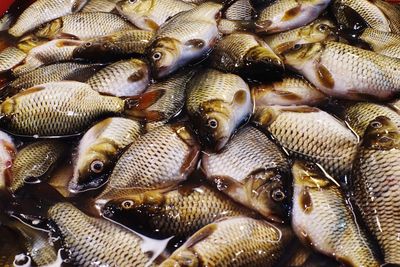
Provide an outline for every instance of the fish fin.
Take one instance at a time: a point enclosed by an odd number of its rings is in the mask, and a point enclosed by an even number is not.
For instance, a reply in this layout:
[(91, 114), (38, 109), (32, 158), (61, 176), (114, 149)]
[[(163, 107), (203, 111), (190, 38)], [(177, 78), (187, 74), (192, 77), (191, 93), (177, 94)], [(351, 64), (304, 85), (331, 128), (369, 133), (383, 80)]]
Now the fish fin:
[(146, 18), (145, 21), (146, 24), (151, 30), (156, 31), (158, 30), (160, 26), (153, 20), (148, 18)]
[(199, 158), (199, 149), (198, 147), (195, 147), (191, 148), (184, 161), (180, 169), (180, 173), (186, 173), (189, 171), (187, 170), (193, 169), (196, 167), (198, 156)]
[(55, 39), (65, 39), (78, 40), (80, 39), (76, 36), (72, 34), (66, 33), (60, 32), (62, 33), (58, 33), (55, 37)]
[(127, 78), (128, 82), (133, 83), (139, 81), (143, 79), (145, 75), (144, 71), (140, 70), (136, 72), (135, 72), (132, 74)]
[(81, 42), (79, 41), (68, 39), (63, 39), (58, 41), (57, 41), (55, 45), (58, 47), (77, 46), (81, 45)]
[(298, 95), (292, 92), (279, 90), (273, 90), (272, 92), (281, 97), (288, 100), (292, 100), (295, 101), (303, 99)]
[(269, 27), (273, 24), (271, 20), (264, 20), (266, 21), (258, 22), (255, 24), (255, 29), (256, 33), (265, 32), (267, 32)]
[(209, 224), (199, 230), (194, 234), (190, 237), (184, 245), (186, 248), (190, 248), (208, 237), (213, 233), (214, 233), (217, 228), (217, 225), (214, 223), (210, 224)]
[(352, 90), (348, 90), (347, 95), (351, 98), (349, 99), (358, 100), (363, 100), (372, 102), (376, 102), (378, 100), (376, 96), (370, 94), (364, 93), (362, 93), (358, 91), (351, 89)]
[(307, 188), (307, 187), (300, 192), (299, 203), (300, 206), (304, 213), (308, 214), (311, 213), (311, 212), (313, 208), (313, 204), (311, 196)]
[(197, 49), (202, 49), (205, 45), (205, 41), (204, 41), (200, 39), (190, 39), (192, 40), (188, 40), (185, 44), (186, 46), (190, 46)]
[(159, 111), (145, 111), (143, 115), (143, 116), (147, 123), (148, 122), (152, 122), (161, 121), (166, 119), (164, 113)]
[(71, 10), (71, 13), (76, 13), (80, 11), (86, 4), (89, 1), (87, 0), (75, 0), (73, 3)]
[(239, 91), (235, 93), (233, 102), (235, 103), (233, 104), (241, 105), (245, 104), (248, 99), (246, 98), (248, 98), (247, 94), (245, 90), (239, 90)]
[(279, 109), (282, 111), (294, 112), (299, 113), (306, 113), (319, 112), (320, 110), (318, 108), (306, 106), (294, 106), (292, 107), (284, 107)]
[(165, 90), (161, 89), (159, 90), (155, 90), (150, 92), (146, 92), (142, 94), (137, 96), (133, 96), (126, 99), (127, 103), (129, 109), (138, 110), (144, 110), (151, 106), (156, 102), (165, 94)]
[(279, 54), (280, 54), (293, 48), (296, 44), (295, 40), (290, 42), (286, 42), (279, 45), (275, 48), (276, 52)]
[(332, 74), (331, 73), (323, 64), (319, 63), (318, 62), (316, 72), (318, 79), (321, 83), (321, 84), (327, 88), (332, 89), (334, 88), (335, 84), (335, 82)]
[(295, 7), (286, 11), (283, 16), (281, 20), (284, 21), (288, 21), (296, 17), (301, 14), (301, 5), (299, 5)]

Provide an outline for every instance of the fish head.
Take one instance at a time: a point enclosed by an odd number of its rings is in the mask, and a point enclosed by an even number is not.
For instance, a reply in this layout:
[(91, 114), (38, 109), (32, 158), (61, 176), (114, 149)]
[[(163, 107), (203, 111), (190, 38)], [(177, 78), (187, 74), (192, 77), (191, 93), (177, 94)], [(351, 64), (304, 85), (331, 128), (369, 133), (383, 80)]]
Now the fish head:
[(82, 59), (99, 60), (99, 54), (103, 55), (101, 56), (103, 61), (105, 56), (107, 58), (104, 60), (110, 59), (120, 54), (120, 49), (110, 39), (106, 38), (102, 38), (101, 40), (89, 40), (79, 45), (74, 49), (73, 54), (73, 59)]
[(179, 68), (181, 64), (180, 60), (182, 51), (181, 46), (181, 42), (173, 38), (166, 37), (155, 40), (149, 50), (148, 55), (149, 60), (155, 77), (160, 78), (164, 77), (170, 74)]
[(367, 147), (372, 149), (381, 150), (400, 149), (400, 131), (396, 124), (387, 117), (383, 116), (380, 116), (375, 118), (375, 119), (371, 121), (366, 129), (363, 137), (362, 146)]
[(20, 39), (17, 45), (17, 47), (21, 50), (26, 53), (30, 51), (32, 49), (36, 47), (49, 41), (49, 39), (45, 38), (41, 38), (33, 34), (29, 34)]
[(136, 26), (144, 30), (150, 30), (152, 31), (157, 30), (159, 25), (155, 23), (152, 19), (148, 19), (151, 17), (151, 13), (153, 12), (153, 8), (156, 2), (155, 0), (124, 0), (117, 3), (116, 8), (120, 14), (127, 18), (131, 22)]
[(307, 33), (301, 32), (300, 34), (305, 36), (302, 36), (307, 42), (312, 43), (323, 41), (332, 41), (337, 39), (336, 30), (336, 28), (334, 24), (330, 21), (325, 19), (326, 20), (322, 20), (315, 23), (310, 26), (310, 31)]
[(192, 251), (188, 249), (180, 249), (173, 253), (166, 261), (162, 262), (161, 266), (166, 267), (178, 267), (182, 266), (189, 267), (195, 267), (200, 265), (200, 262), (197, 255)]
[(328, 178), (326, 174), (321, 167), (314, 163), (298, 160), (296, 160), (292, 168), (293, 181), (294, 187), (300, 187), (315, 188), (317, 189), (325, 187), (331, 184), (332, 180)]
[(35, 35), (39, 37), (44, 38), (54, 39), (60, 31), (62, 29), (63, 23), (62, 19), (56, 19), (44, 25), (35, 32)]
[(304, 65), (308, 64), (306, 63), (317, 61), (318, 58), (324, 47), (325, 46), (321, 43), (311, 43), (307, 44), (295, 44), (292, 48), (285, 51), (280, 55), (282, 55), (284, 59), (284, 63), (296, 69), (302, 69)]

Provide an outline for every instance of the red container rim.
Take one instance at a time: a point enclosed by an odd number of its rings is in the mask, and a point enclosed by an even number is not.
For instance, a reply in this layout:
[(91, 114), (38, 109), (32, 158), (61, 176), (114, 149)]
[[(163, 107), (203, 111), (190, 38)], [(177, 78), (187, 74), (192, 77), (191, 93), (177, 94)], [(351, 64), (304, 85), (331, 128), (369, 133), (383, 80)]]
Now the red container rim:
[(9, 8), (14, 1), (15, 0), (1, 0), (0, 3), (0, 16), (3, 16), (4, 14)]

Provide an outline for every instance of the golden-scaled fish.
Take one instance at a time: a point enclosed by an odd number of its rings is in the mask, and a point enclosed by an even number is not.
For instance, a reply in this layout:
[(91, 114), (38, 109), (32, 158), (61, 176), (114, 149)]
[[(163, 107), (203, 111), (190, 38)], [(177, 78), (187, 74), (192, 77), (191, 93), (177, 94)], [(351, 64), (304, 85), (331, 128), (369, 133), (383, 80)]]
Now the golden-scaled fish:
[(227, 194), (234, 200), (258, 212), (271, 220), (278, 222), (283, 222), (287, 214), (285, 206), (289, 192), (288, 193), (285, 186), (287, 182), (285, 174), (289, 171), (288, 161), (282, 151), (260, 131), (252, 127), (247, 127), (240, 130), (225, 147), (221, 152), (212, 154), (204, 153), (202, 157), (201, 166), (207, 177), (221, 191)]
[(384, 100), (390, 98), (396, 93), (400, 91), (400, 59), (393, 58), (377, 54), (377, 53), (337, 42), (325, 42), (327, 43), (304, 44), (283, 53), (285, 65), (291, 68), (302, 75), (319, 89), (328, 95), (348, 99), (354, 99), (361, 100), (370, 98)]
[(233, 217), (219, 220), (202, 228), (193, 235), (165, 261), (160, 265), (161, 267), (200, 266), (258, 266), (269, 267), (276, 266), (285, 251), (285, 247), (289, 244), (292, 239), (293, 234), (289, 227), (281, 225), (272, 224), (265, 221), (244, 217)]
[(81, 11), (82, 12), (107, 12), (111, 13), (116, 7), (116, 6), (119, 1), (120, 0), (89, 0), (88, 2)]
[(196, 142), (195, 137), (190, 131), (188, 127), (183, 124), (175, 124), (157, 127), (153, 130), (139, 137), (120, 157), (110, 177), (105, 189), (97, 199), (97, 203), (99, 206), (111, 199), (129, 195), (138, 191), (144, 190), (164, 188), (174, 186), (178, 183), (184, 181), (197, 165), (199, 154), (199, 147)]
[(12, 180), (12, 175), (11, 170), (17, 151), (16, 147), (11, 136), (4, 132), (0, 131), (0, 190), (5, 189), (6, 186), (9, 186)]
[[(98, 61), (111, 60), (137, 54), (144, 54), (146, 49), (154, 35), (154, 33), (150, 31), (138, 30), (127, 30), (125, 31), (117, 32), (110, 35), (91, 39), (77, 47), (73, 53), (73, 58), (76, 59), (93, 60)], [(99, 58), (99, 53), (102, 56)]]
[(16, 37), (20, 37), (25, 33), (32, 30), (45, 23), (63, 16), (79, 12), (88, 1), (89, 0), (67, 0), (69, 1), (61, 0), (38, 0), (33, 2), (28, 8), (24, 10), (15, 23), (8, 31), (12, 35)]
[(330, 21), (326, 19), (319, 19), (306, 26), (285, 32), (269, 35), (263, 38), (263, 39), (271, 48), (275, 53), (280, 54), (292, 48), (297, 44), (302, 44), (313, 43), (336, 39), (334, 24)]
[(191, 62), (198, 60), (204, 56), (209, 52), (219, 36), (217, 23), (222, 5), (211, 2), (206, 2), (190, 10), (181, 12), (166, 22), (157, 32), (153, 42), (149, 49), (148, 56), (153, 68), (153, 73), (157, 79), (168, 75)]
[(155, 31), (164, 23), (170, 18), (179, 13), (185, 11), (195, 8), (195, 5), (179, 0), (138, 0), (134, 1), (130, 0), (121, 0), (117, 5), (117, 9), (120, 14), (127, 19), (137, 27), (141, 29), (151, 31)]
[(46, 24), (34, 33), (37, 37), (52, 39), (58, 38), (71, 38), (83, 40), (111, 34), (115, 32), (134, 29), (134, 26), (116, 14), (99, 12), (90, 12), (86, 13), (81, 13), (63, 16)]
[(282, 60), (275, 54), (267, 44), (255, 35), (250, 33), (234, 33), (224, 37), (216, 44), (210, 57), (211, 66), (224, 71), (237, 73), (246, 72), (251, 73), (258, 72), (263, 75), (267, 72), (272, 71), (280, 71), (284, 68)]
[(97, 123), (88, 130), (82, 138), (79, 144), (77, 154), (74, 160), (74, 168), (73, 177), (69, 185), (69, 191), (78, 192), (97, 188), (104, 184), (116, 161), (120, 153), (129, 145), (138, 138), (141, 132), (141, 124), (130, 119), (114, 117), (115, 118), (108, 118)]
[(151, 257), (144, 249), (144, 242), (142, 238), (133, 232), (123, 227), (103, 219), (90, 217), (69, 203), (57, 203), (48, 210), (48, 217), (55, 225), (55, 235), (61, 235), (63, 247), (68, 251), (68, 259), (70, 263), (76, 266), (92, 266), (94, 262), (100, 266), (149, 266)]
[(149, 69), (146, 63), (139, 59), (132, 59), (128, 60), (118, 61), (102, 69), (85, 82), (94, 90), (102, 94), (104, 94), (121, 97), (126, 96), (133, 96), (142, 93), (148, 86), (150, 79)]
[(376, 249), (373, 244), (369, 241), (367, 235), (354, 218), (355, 216), (347, 200), (338, 183), (316, 164), (302, 161), (296, 161), (292, 167), (294, 193), (293, 194), (292, 221), (292, 228), (300, 240), (307, 245), (311, 245), (313, 248), (322, 253), (335, 258), (348, 266), (365, 266), (378, 267), (382, 265), (377, 257)]
[(400, 203), (398, 200), (400, 193), (400, 129), (388, 117), (380, 116), (371, 121), (366, 130), (354, 164), (352, 195), (361, 212), (362, 217), (369, 229), (378, 241), (384, 256), (385, 263), (396, 265), (400, 264), (399, 236), (400, 222)]
[(257, 23), (258, 27), (257, 32), (273, 33), (287, 31), (303, 26), (315, 20), (327, 7), (330, 4), (331, 0), (279, 0), (261, 10), (259, 15), (257, 18)]
[(252, 113), (253, 109), (253, 104), (251, 99), (249, 87), (243, 79), (235, 74), (225, 73), (212, 69), (208, 69), (198, 73), (192, 78), (187, 87), (186, 108), (195, 125), (203, 143), (211, 150), (218, 151), (222, 149), (239, 126), (248, 120)]
[(384, 105), (366, 102), (358, 102), (354, 103), (345, 105), (343, 114), (343, 118), (352, 130), (353, 130), (361, 137), (363, 136), (366, 129), (370, 122), (379, 116), (385, 116), (389, 118), (394, 124), (400, 127), (400, 115), (394, 110)]
[(16, 45), (18, 49), (22, 50), (23, 52), (27, 53), (32, 49), (38, 46), (48, 42), (49, 40), (45, 38), (40, 38), (36, 36), (33, 34), (29, 34), (27, 35), (26, 35), (20, 39), (18, 41)]
[(288, 151), (289, 155), (318, 163), (330, 173), (336, 177), (342, 176), (350, 172), (353, 160), (355, 156), (358, 139), (356, 135), (341, 122), (329, 114), (316, 108), (305, 106), (290, 107), (278, 106), (264, 106), (256, 108), (254, 120), (261, 128), (271, 133), (275, 141)]
[(238, 0), (228, 7), (224, 13), (224, 17), (227, 19), (232, 20), (251, 20), (255, 11), (251, 3), (251, 0)]
[(105, 206), (102, 212), (104, 216), (109, 217), (114, 220), (120, 217), (133, 216), (136, 225), (142, 224), (148, 231), (155, 232), (155, 231), (167, 236), (175, 235), (185, 237), (190, 235), (201, 228), (223, 217), (238, 216), (242, 215), (247, 216), (254, 215), (251, 211), (236, 203), (228, 199), (221, 193), (206, 184), (202, 185), (197, 185), (189, 183), (168, 191), (154, 190), (111, 200)]
[(327, 99), (326, 95), (321, 92), (313, 85), (303, 78), (294, 76), (285, 76), (281, 80), (263, 84), (256, 85), (251, 88), (252, 95), (255, 106), (274, 105), (284, 105), (282, 106), (291, 105), (316, 105), (322, 102)]
[(89, 85), (83, 83), (71, 81), (65, 81), (61, 82), (56, 82), (35, 86), (8, 98), (0, 104), (0, 113), (4, 121), (3, 128), (18, 135), (46, 137), (72, 135), (80, 133), (86, 129), (95, 121), (101, 118), (115, 114), (129, 113), (129, 100), (125, 100), (115, 97), (107, 96), (103, 96), (91, 89)]
[(9, 47), (0, 52), (0, 73), (3, 72), (8, 71), (15, 67), (19, 64), (25, 59), (26, 55), (26, 53), (19, 49), (14, 47)]
[(50, 141), (41, 141), (35, 142), (26, 146), (19, 151), (11, 168), (12, 176), (11, 183), (9, 187), (12, 192), (15, 192), (22, 187), (26, 183), (38, 183), (48, 178), (57, 163), (61, 158), (67, 149), (67, 146), (61, 142), (49, 140)]

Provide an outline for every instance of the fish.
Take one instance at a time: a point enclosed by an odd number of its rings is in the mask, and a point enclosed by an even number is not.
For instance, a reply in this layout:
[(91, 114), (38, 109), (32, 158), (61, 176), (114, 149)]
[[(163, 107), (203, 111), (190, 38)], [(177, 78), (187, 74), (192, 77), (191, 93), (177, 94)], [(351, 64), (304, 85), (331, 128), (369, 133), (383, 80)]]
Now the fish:
[[(5, 224), (2, 219), (2, 223), (0, 226), (0, 265), (5, 267), (9, 267), (13, 266), (13, 263), (15, 259), (15, 256), (19, 255), (25, 252), (26, 250), (21, 241), (21, 238), (18, 232), (14, 229)], [(16, 261), (22, 264), (26, 263), (27, 260)]]
[(25, 183), (38, 183), (47, 180), (51, 174), (52, 171), (67, 150), (67, 145), (61, 142), (52, 140), (40, 141), (32, 143), (24, 147), (18, 152), (11, 168), (12, 180), (9, 189), (14, 193), (24, 186)]
[(15, 67), (19, 65), (25, 59), (26, 55), (26, 53), (19, 49), (15, 47), (9, 47), (0, 52), (0, 73), (6, 72), (11, 70)]
[(288, 50), (293, 48), (297, 44), (303, 44), (337, 40), (336, 31), (334, 24), (330, 20), (326, 19), (319, 19), (303, 27), (298, 28), (288, 31), (280, 33), (273, 34), (263, 37), (263, 39), (275, 53), (279, 55), (284, 52)]
[(37, 0), (24, 10), (12, 27), (8, 31), (8, 33), (16, 37), (20, 37), (27, 32), (32, 30), (45, 23), (58, 18), (70, 14), (78, 13), (89, 0), (74, 0), (70, 1), (60, 0)]
[(111, 34), (115, 32), (135, 29), (135, 27), (118, 15), (110, 13), (96, 12), (90, 12), (86, 13), (80, 13), (69, 15), (53, 20), (34, 32), (34, 35), (40, 38), (55, 39), (74, 39), (85, 40), (97, 37)]
[(252, 127), (246, 127), (237, 132), (221, 153), (203, 153), (201, 161), (201, 167), (207, 178), (211, 182), (221, 191), (226, 194), (234, 200), (258, 212), (262, 215), (270, 220), (277, 222), (283, 222), (287, 214), (284, 203), (288, 201), (288, 197), (289, 193), (285, 186), (287, 178), (286, 174), (289, 172), (289, 163), (282, 151), (260, 131)]
[(252, 20), (253, 16), (256, 12), (256, 11), (253, 7), (250, 0), (238, 0), (228, 7), (224, 13), (224, 17), (229, 20)]
[(219, 20), (218, 25), (218, 29), (220, 33), (225, 35), (234, 33), (239, 32), (254, 32), (257, 27), (257, 26), (254, 20), (231, 20), (223, 18)]
[(89, 1), (84, 7), (81, 11), (82, 12), (106, 12), (110, 13), (116, 9), (116, 6), (119, 1), (120, 0), (89, 0)]
[(192, 172), (197, 165), (199, 157), (200, 149), (194, 136), (189, 127), (181, 123), (161, 126), (141, 136), (123, 153), (117, 162), (109, 178), (104, 190), (96, 199), (96, 206), (101, 208), (109, 200), (126, 196), (146, 190), (168, 188), (186, 180), (187, 176)]
[(103, 120), (97, 123), (88, 130), (79, 142), (76, 155), (73, 161), (74, 167), (73, 176), (69, 184), (69, 190), (74, 193), (80, 192), (92, 189), (96, 189), (106, 182), (107, 178), (119, 156), (130, 144), (137, 140), (142, 132), (142, 127), (139, 122), (127, 118), (111, 117)]
[(282, 225), (276, 225), (265, 221), (244, 217), (233, 217), (219, 220), (202, 228), (193, 235), (180, 247), (172, 253), (170, 257), (161, 264), (160, 267), (181, 266), (264, 266), (262, 267), (276, 266), (280, 258), (284, 253), (284, 248), (289, 244), (292, 239), (292, 233), (289, 227)]
[(292, 168), (294, 193), (293, 194), (292, 223), (292, 228), (299, 239), (306, 245), (310, 245), (316, 250), (324, 254), (335, 258), (340, 262), (349, 266), (372, 266), (377, 267), (381, 265), (375, 245), (369, 241), (367, 234), (356, 220), (351, 206), (349, 206), (348, 201), (345, 195), (337, 182), (328, 174), (316, 164), (304, 161), (295, 161)]
[(132, 96), (142, 93), (148, 86), (150, 79), (150, 72), (149, 68), (145, 62), (139, 59), (132, 59), (128, 60), (119, 61), (107, 66), (99, 71), (90, 78), (86, 82), (92, 89), (99, 93), (104, 94), (121, 97)]
[(134, 1), (128, 0), (123, 0), (117, 3), (117, 9), (119, 13), (133, 24), (140, 29), (150, 31), (157, 31), (161, 25), (162, 25), (170, 18), (181, 12), (186, 11), (193, 9), (196, 6), (193, 4), (178, 0), (138, 0)]
[(251, 99), (249, 87), (243, 79), (235, 74), (225, 73), (212, 69), (207, 69), (198, 73), (192, 78), (187, 86), (186, 108), (189, 116), (192, 120), (201, 139), (208, 149), (219, 151), (225, 146), (233, 134), (242, 124), (248, 120), (252, 113), (253, 109), (253, 104)]
[[(75, 48), (73, 52), (73, 58), (78, 60), (107, 61), (113, 60), (139, 54), (144, 54), (147, 48), (150, 44), (150, 40), (154, 37), (154, 33), (150, 31), (138, 30), (125, 30), (127, 31), (116, 32), (110, 35), (91, 39)], [(97, 56), (101, 54), (101, 59)]]
[(394, 101), (390, 103), (389, 102), (389, 106), (395, 110), (400, 114), (400, 100), (398, 99)]
[[(90, 217), (69, 203), (62, 202), (54, 205), (47, 212), (48, 218), (54, 227), (52, 232), (55, 237), (62, 238), (63, 247), (68, 251), (68, 260), (71, 264), (79, 266), (90, 266), (95, 262), (100, 265), (105, 266), (149, 266), (151, 257), (150, 255), (142, 250), (143, 243), (143, 239), (133, 232), (123, 227), (106, 220), (100, 218)], [(88, 247), (88, 241), (90, 241), (90, 245)]]
[(174, 72), (180, 68), (188, 64), (199, 60), (203, 57), (208, 54), (220, 35), (218, 31), (217, 24), (220, 11), (223, 5), (211, 2), (206, 2), (190, 10), (181, 12), (169, 20), (157, 31), (147, 54), (153, 70), (153, 74), (156, 79), (162, 78)]
[(352, 197), (356, 204), (360, 210), (361, 216), (370, 231), (377, 240), (382, 251), (385, 263), (396, 265), (400, 264), (400, 253), (398, 249), (399, 242), (398, 237), (400, 222), (400, 207), (397, 199), (400, 192), (400, 129), (387, 117), (383, 116), (379, 116), (370, 122), (365, 132), (354, 163), (351, 188)]
[(303, 78), (294, 76), (284, 76), (282, 80), (256, 85), (251, 88), (252, 97), (255, 104), (255, 106), (282, 105), (282, 106), (299, 105), (307, 105), (312, 106), (317, 105), (327, 100), (327, 96), (316, 88), (316, 87)]
[(152, 232), (157, 232), (167, 236), (188, 236), (193, 234), (201, 228), (221, 218), (236, 216), (254, 216), (253, 212), (238, 204), (229, 200), (221, 193), (210, 186), (205, 184), (199, 185), (189, 183), (167, 191), (157, 190), (152, 190), (126, 197), (118, 198), (110, 200), (105, 206), (102, 211), (103, 216), (108, 216), (112, 219), (119, 215), (125, 219), (128, 215), (133, 216), (136, 225), (143, 223), (143, 226)]
[(224, 37), (216, 44), (210, 56), (210, 65), (215, 68), (226, 72), (239, 73), (246, 71), (250, 73), (258, 72), (262, 74), (273, 71), (279, 72), (284, 70), (283, 62), (272, 50), (267, 44), (255, 35), (250, 33), (233, 33)]
[(357, 152), (358, 138), (345, 124), (326, 112), (314, 107), (302, 106), (289, 107), (281, 106), (264, 106), (262, 107), (257, 107), (254, 115), (253, 122), (264, 131), (272, 135), (273, 139), (286, 150), (291, 157), (302, 159), (318, 163), (330, 174), (337, 178), (350, 174), (352, 164)]
[(319, 17), (320, 14), (327, 8), (331, 1), (329, 0), (279, 0), (261, 10), (257, 18), (257, 22), (258, 28), (255, 30), (259, 33), (278, 33), (294, 29), (310, 23)]
[(400, 45), (391, 45), (393, 46), (388, 46), (388, 47), (383, 49), (378, 52), (379, 54), (384, 55), (395, 58), (400, 59)]
[(17, 152), (16, 146), (12, 137), (8, 134), (2, 131), (0, 131), (0, 190), (5, 190), (10, 184), (12, 180), (12, 176), (11, 169), (16, 156)]
[(103, 96), (91, 89), (89, 85), (83, 83), (72, 81), (62, 81), (38, 85), (25, 90), (7, 99), (0, 104), (0, 112), (3, 122), (3, 129), (21, 136), (32, 136), (44, 138), (76, 135), (88, 128), (95, 121), (108, 116), (119, 114), (125, 114), (129, 113), (129, 101), (110, 96)]
[(28, 34), (23, 37), (20, 38), (16, 44), (16, 47), (25, 53), (27, 53), (34, 48), (38, 46), (46, 43), (50, 41), (46, 38), (40, 38), (36, 36), (33, 34)]
[[(385, 100), (389, 99), (400, 91), (400, 59), (393, 58), (377, 54), (377, 53), (337, 42), (330, 41), (325, 43), (303, 44), (283, 53), (284, 61), (285, 65), (302, 75), (319, 89), (327, 95), (350, 100), (364, 100), (368, 99)], [(359, 74), (362, 69), (362, 75)]]

